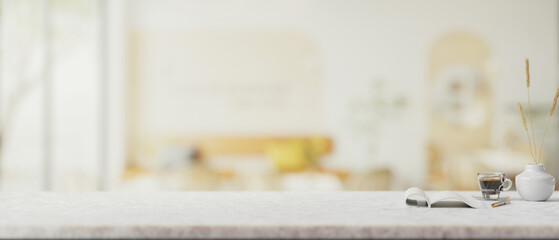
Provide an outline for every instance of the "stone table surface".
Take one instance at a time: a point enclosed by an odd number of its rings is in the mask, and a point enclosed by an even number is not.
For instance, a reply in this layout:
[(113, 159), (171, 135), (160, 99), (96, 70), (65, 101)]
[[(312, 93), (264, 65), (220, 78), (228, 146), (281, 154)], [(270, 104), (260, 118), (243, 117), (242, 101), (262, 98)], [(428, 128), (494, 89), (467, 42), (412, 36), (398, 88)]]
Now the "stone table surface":
[[(405, 205), (402, 192), (388, 192), (182, 192), (136, 193), (99, 192), (83, 193), (0, 193), (0, 238), (162, 238), (166, 239), (185, 238), (203, 239), (238, 238), (313, 238), (318, 239), (387, 238), (559, 238), (559, 201), (557, 193), (547, 202), (527, 202), (520, 200), (516, 192), (507, 192), (513, 203), (504, 207), (481, 209), (459, 208), (419, 208)], [(478, 192), (460, 192), (468, 196)]]

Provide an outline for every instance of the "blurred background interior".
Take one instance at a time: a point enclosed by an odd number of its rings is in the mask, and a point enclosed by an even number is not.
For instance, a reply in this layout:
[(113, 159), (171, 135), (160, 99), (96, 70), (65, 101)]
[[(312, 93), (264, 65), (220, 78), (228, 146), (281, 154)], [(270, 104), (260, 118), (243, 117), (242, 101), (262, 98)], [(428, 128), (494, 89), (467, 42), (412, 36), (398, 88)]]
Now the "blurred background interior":
[[(253, 0), (228, 1), (224, 0), (0, 0), (0, 185), (2, 191), (29, 191), (44, 190), (67, 191), (300, 190), (401, 190), (413, 186), (434, 190), (468, 190), (477, 188), (476, 173), (480, 171), (502, 171), (512, 178), (530, 162), (528, 142), (516, 106), (517, 100), (526, 103), (524, 58), (530, 58), (532, 74), (532, 105), (537, 139), (541, 136), (548, 111), (558, 84), (559, 8), (557, 1), (499, 0), (435, 0), (413, 1), (303, 0), (299, 1)], [(543, 158), (549, 172), (559, 177), (558, 119), (554, 116), (546, 139)]]

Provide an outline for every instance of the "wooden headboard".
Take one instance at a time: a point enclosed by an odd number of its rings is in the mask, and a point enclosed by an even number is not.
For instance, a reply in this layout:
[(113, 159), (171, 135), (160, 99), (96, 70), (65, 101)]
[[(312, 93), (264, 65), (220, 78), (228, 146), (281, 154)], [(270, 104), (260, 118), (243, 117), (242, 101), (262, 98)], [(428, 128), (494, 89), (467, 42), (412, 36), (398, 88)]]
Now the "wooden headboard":
[(170, 138), (165, 141), (171, 144), (177, 144), (194, 147), (203, 160), (212, 156), (218, 156), (253, 155), (265, 155), (271, 144), (278, 144), (295, 141), (301, 141), (313, 147), (318, 155), (322, 155), (332, 152), (332, 141), (330, 138), (322, 136), (307, 137), (199, 137), (177, 138)]

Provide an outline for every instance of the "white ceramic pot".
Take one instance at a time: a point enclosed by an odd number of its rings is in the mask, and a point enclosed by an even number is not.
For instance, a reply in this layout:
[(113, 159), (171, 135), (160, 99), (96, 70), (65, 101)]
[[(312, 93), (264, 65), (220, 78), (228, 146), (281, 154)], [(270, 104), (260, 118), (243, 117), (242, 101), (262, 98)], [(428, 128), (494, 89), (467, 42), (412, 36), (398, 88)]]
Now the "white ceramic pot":
[(516, 187), (519, 194), (524, 200), (529, 201), (544, 201), (550, 198), (554, 191), (555, 187), (555, 178), (551, 175), (549, 173), (545, 172), (545, 168), (543, 164), (527, 164), (524, 171), (520, 174), (516, 176)]

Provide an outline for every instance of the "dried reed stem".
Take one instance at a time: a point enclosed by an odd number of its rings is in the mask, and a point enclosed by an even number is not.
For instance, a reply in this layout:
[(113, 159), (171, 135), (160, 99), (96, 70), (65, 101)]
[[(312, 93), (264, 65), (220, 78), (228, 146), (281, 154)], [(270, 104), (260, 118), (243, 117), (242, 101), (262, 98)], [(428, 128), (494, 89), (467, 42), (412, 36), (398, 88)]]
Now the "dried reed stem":
[(555, 94), (553, 103), (551, 109), (550, 107), (550, 111), (549, 116), (552, 116), (554, 112), (555, 106), (556, 108), (557, 101), (559, 97), (559, 87), (556, 91), (556, 94)]
[(539, 163), (540, 162), (542, 153), (543, 145), (545, 138), (545, 137), (550, 120), (554, 112), (555, 106), (556, 108), (557, 101), (559, 97), (559, 88), (558, 88), (554, 97), (554, 100), (548, 116), (547, 122), (546, 124), (540, 145), (540, 151), (537, 159), (537, 163)]
[(523, 126), (526, 132), (529, 143), (530, 153), (533, 159), (535, 159), (535, 156), (532, 149), (532, 146), (529, 133), (528, 130), (526, 122), (526, 119), (523, 110), (523, 108), (520, 102), (517, 102), (522, 121)]
[(529, 65), (529, 61), (526, 57), (525, 61), (525, 65), (526, 79), (527, 88), (531, 87), (530, 86), (530, 78)]
[[(533, 122), (531, 105), (530, 96), (530, 90), (529, 92), (530, 86), (530, 79), (529, 64), (529, 60), (525, 58), (526, 83), (527, 85), (528, 105), (528, 109), (530, 120), (530, 126), (532, 133), (533, 152), (536, 153), (537, 153), (537, 148), (535, 140), (535, 133), (533, 127)], [(537, 164), (537, 159), (533, 155), (535, 163)]]

